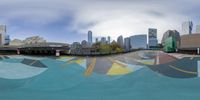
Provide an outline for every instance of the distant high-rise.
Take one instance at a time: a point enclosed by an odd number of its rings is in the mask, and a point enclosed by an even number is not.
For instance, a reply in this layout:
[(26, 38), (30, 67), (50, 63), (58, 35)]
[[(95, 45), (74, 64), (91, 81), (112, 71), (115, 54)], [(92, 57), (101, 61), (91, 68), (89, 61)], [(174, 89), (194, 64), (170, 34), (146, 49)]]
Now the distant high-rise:
[(197, 25), (196, 28), (196, 33), (200, 33), (200, 25)]
[(95, 37), (95, 41), (96, 43), (99, 42), (97, 37), (96, 39)]
[(107, 43), (110, 44), (110, 36), (108, 36), (107, 39)]
[(88, 42), (91, 46), (92, 44), (92, 31), (88, 31)]
[(157, 33), (157, 29), (153, 28), (149, 28), (148, 33), (148, 44), (149, 48), (148, 46), (149, 49), (156, 48), (157, 44), (158, 46)]
[(130, 38), (128, 37), (124, 39), (124, 48), (126, 52), (129, 52), (130, 50)]
[(0, 39), (0, 45), (4, 45), (5, 43), (6, 30), (6, 26), (4, 25), (0, 25), (0, 36), (1, 34)]
[(192, 34), (192, 31), (193, 25), (192, 21), (185, 21), (187, 22), (183, 22), (182, 25), (182, 34)]
[(106, 37), (102, 37), (101, 39), (101, 43), (106, 43)]
[(117, 39), (117, 44), (121, 47), (123, 48), (123, 36), (121, 34)]

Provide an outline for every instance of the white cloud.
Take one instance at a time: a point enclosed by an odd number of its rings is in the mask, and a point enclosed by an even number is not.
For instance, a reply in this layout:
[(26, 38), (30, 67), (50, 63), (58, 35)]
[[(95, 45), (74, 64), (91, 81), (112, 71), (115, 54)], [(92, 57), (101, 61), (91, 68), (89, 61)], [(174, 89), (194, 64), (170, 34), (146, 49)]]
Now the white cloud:
[[(92, 30), (95, 37), (96, 36), (111, 36), (114, 40), (118, 35), (123, 35), (124, 37), (136, 34), (147, 34), (149, 28), (151, 27), (159, 29), (158, 30), (159, 41), (162, 37), (162, 34), (169, 29), (176, 29), (180, 32), (181, 23), (186, 20), (191, 20), (194, 13), (189, 14), (194, 8), (198, 8), (199, 0), (189, 0), (191, 1), (185, 0), (152, 0), (58, 0), (54, 1), (46, 0), (1, 0), (0, 8), (0, 12), (5, 14), (0, 15), (0, 23), (8, 23), (12, 24), (11, 20), (17, 18), (22, 18), (31, 24), (37, 25), (40, 27), (43, 25), (47, 25), (50, 23), (55, 22), (61, 18), (65, 15), (69, 15), (73, 17), (71, 26), (69, 26), (66, 28), (72, 31), (77, 31), (77, 32), (86, 34), (88, 30)], [(199, 11), (192, 11), (197, 13)]]

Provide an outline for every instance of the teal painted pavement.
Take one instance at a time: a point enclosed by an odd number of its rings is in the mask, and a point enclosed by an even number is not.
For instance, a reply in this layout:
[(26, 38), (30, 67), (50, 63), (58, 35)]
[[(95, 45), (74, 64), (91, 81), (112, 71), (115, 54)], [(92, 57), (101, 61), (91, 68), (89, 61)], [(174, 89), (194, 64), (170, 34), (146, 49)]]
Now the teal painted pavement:
[[(44, 71), (35, 75), (29, 75), (29, 77), (23, 78), (18, 77), (18, 79), (8, 79), (0, 76), (0, 100), (61, 100), (120, 100), (196, 100), (200, 98), (200, 78), (194, 78), (180, 79), (167, 77), (160, 74), (156, 73), (147, 67), (144, 67), (138, 70), (131, 73), (125, 75), (111, 76), (100, 74), (92, 73), (92, 75), (88, 77), (84, 76), (85, 68), (80, 66), (79, 64), (73, 63), (66, 63), (66, 62), (48, 58), (44, 58), (39, 61), (48, 67), (46, 68), (34, 67), (38, 69), (33, 71)], [(0, 68), (6, 63), (10, 62), (19, 63), (21, 62), (20, 58), (14, 59), (8, 59), (0, 61)], [(13, 71), (9, 77), (15, 77), (18, 73)], [(23, 65), (27, 67), (27, 71), (31, 71), (33, 66)], [(20, 69), (17, 70), (21, 71)]]

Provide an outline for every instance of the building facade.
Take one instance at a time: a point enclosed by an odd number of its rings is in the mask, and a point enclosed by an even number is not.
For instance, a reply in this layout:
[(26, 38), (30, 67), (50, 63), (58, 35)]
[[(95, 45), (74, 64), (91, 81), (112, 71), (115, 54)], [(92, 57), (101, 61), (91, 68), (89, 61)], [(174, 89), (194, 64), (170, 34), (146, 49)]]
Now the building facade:
[(34, 36), (26, 38), (23, 42), (25, 43), (23, 44), (31, 44), (44, 43), (47, 41), (43, 39), (45, 38), (43, 38), (38, 36)]
[(4, 45), (5, 43), (6, 31), (6, 26), (4, 25), (0, 25), (0, 36), (1, 34), (0, 41), (0, 45)]
[(99, 42), (98, 38), (95, 38), (95, 41), (96, 43)]
[(200, 25), (196, 25), (196, 33), (200, 33)]
[(4, 45), (9, 45), (9, 44), (11, 40), (10, 41), (10, 36), (8, 35), (5, 36), (5, 41)]
[(16, 39), (12, 40), (9, 44), (9, 45), (14, 46), (19, 46), (24, 45), (24, 42), (23, 41), (18, 39)]
[(200, 33), (194, 33), (196, 34), (192, 34), (188, 35), (188, 34), (186, 35), (182, 35), (181, 38), (181, 42), (180, 40), (181, 45), (180, 43), (180, 49), (193, 49), (200, 48)]
[(106, 37), (101, 37), (101, 43), (106, 44)]
[(145, 35), (135, 35), (130, 37), (130, 48), (131, 50), (138, 49), (147, 49), (147, 35), (143, 34)]
[(124, 48), (125, 52), (129, 52), (130, 50), (130, 46), (131, 48), (130, 43), (130, 38), (128, 37), (124, 39)]
[(4, 45), (3, 44), (2, 41), (3, 37), (1, 33), (0, 36), (0, 46)]
[(184, 34), (192, 34), (192, 31), (193, 25), (192, 21), (185, 21), (187, 22), (183, 22), (182, 25), (182, 34), (181, 32), (182, 36)]
[(157, 33), (157, 29), (153, 28), (149, 28), (148, 33), (148, 48), (151, 49), (156, 48), (158, 46)]
[[(180, 44), (180, 33), (178, 31), (174, 30), (169, 30), (165, 32), (162, 38), (161, 42), (162, 46), (167, 46), (165, 44), (165, 40), (171, 37), (172, 37), (176, 44), (175, 43), (176, 47), (174, 49), (178, 48)], [(171, 38), (171, 40), (172, 40), (172, 39)]]
[(117, 39), (117, 43), (119, 46), (123, 48), (124, 46), (123, 40), (123, 36), (121, 34)]
[(110, 36), (108, 36), (107, 39), (107, 44), (110, 44), (111, 40)]
[(194, 34), (190, 34), (182, 35), (181, 38), (180, 47), (178, 49), (182, 52), (186, 52), (190, 53), (188, 52), (193, 53), (200, 54), (200, 33), (196, 33)]
[(86, 48), (90, 47), (90, 44), (85, 40), (84, 40), (81, 42), (82, 48)]
[(88, 31), (88, 42), (90, 45), (91, 47), (92, 45), (92, 31)]

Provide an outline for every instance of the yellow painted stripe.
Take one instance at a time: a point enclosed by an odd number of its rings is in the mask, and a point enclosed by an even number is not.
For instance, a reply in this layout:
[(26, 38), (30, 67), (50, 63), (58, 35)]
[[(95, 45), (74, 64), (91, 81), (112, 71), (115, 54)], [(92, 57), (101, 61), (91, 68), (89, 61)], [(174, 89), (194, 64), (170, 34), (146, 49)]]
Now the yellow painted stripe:
[(74, 63), (78, 61), (78, 60), (82, 60), (82, 58), (81, 58), (74, 60), (74, 59), (67, 61), (65, 61), (67, 62), (59, 66), (64, 67), (68, 64)]
[(29, 64), (30, 66), (34, 64), (37, 60), (33, 61), (33, 62)]
[(125, 67), (126, 66), (128, 66), (115, 60), (109, 57), (107, 58), (113, 63), (115, 63)]
[(88, 76), (92, 74), (94, 67), (96, 63), (96, 58), (93, 58), (91, 63), (87, 68), (87, 69), (84, 74), (86, 76)]
[(179, 71), (185, 73), (189, 74), (193, 74), (197, 75), (198, 73), (197, 72), (187, 71), (176, 67), (172, 65), (169, 65), (169, 67)]

